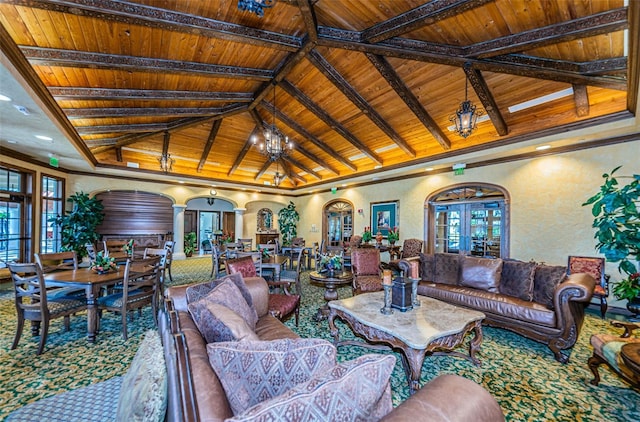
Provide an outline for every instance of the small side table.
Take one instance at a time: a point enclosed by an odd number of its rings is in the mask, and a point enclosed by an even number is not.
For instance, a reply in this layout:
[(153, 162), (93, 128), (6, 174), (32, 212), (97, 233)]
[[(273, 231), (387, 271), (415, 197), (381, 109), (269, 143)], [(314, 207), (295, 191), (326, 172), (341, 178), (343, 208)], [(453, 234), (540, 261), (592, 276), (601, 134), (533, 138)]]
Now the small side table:
[(319, 308), (315, 318), (316, 321), (320, 321), (326, 319), (329, 314), (328, 301), (337, 300), (338, 298), (337, 288), (345, 285), (351, 284), (353, 280), (353, 275), (350, 271), (345, 271), (336, 274), (332, 277), (330, 277), (326, 274), (315, 271), (311, 271), (309, 275), (312, 284), (321, 286), (325, 288), (324, 299), (327, 303), (322, 307)]
[(638, 380), (640, 380), (640, 343), (630, 343), (623, 346), (620, 351), (620, 356), (627, 367), (631, 370)]

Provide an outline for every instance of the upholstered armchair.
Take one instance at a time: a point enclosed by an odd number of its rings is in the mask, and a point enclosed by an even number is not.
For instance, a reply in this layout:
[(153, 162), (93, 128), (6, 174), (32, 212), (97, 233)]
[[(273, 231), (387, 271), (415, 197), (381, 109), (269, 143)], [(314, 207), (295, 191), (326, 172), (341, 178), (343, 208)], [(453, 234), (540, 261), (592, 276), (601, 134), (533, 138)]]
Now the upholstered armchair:
[[(617, 336), (610, 334), (595, 334), (591, 336), (590, 342), (594, 349), (593, 354), (588, 360), (588, 365), (595, 378), (589, 382), (596, 386), (600, 383), (600, 378), (598, 368), (601, 364), (605, 363), (625, 380), (637, 388), (640, 388), (640, 374), (637, 370), (633, 370), (628, 366), (624, 356), (622, 356), (622, 348), (628, 345), (635, 344), (640, 345), (640, 338), (632, 334), (634, 330), (639, 329), (640, 325), (618, 321), (611, 321), (612, 326), (625, 329), (621, 336)], [(635, 364), (636, 368), (640, 365), (637, 361)]]
[(597, 281), (592, 296), (600, 299), (600, 304), (601, 318), (604, 319), (608, 307), (607, 298), (609, 293), (608, 284), (609, 276), (605, 274), (605, 258), (595, 257), (573, 256), (569, 256), (568, 259), (567, 274), (578, 273), (586, 273), (590, 275)]
[(382, 290), (381, 266), (380, 251), (376, 248), (354, 248), (351, 252), (351, 258), (353, 277), (353, 294), (355, 295), (366, 292), (370, 292)]
[(399, 265), (400, 260), (409, 258), (418, 257), (422, 251), (423, 247), (423, 241), (419, 239), (413, 238), (404, 240), (399, 259), (391, 260), (387, 263), (383, 263), (383, 268), (392, 270), (396, 272), (400, 271)]

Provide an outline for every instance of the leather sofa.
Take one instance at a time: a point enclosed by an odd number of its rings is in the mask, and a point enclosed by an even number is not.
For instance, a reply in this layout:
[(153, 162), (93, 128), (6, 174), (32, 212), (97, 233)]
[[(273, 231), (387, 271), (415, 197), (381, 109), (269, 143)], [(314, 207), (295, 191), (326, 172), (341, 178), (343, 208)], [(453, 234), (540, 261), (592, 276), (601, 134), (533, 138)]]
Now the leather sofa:
[(418, 286), (418, 294), (441, 300), (445, 302), (483, 312), (486, 316), (483, 324), (510, 330), (526, 337), (548, 345), (557, 361), (567, 364), (569, 357), (562, 351), (572, 347), (578, 338), (583, 322), (585, 309), (591, 298), (595, 283), (593, 277), (584, 273), (567, 275), (566, 267), (545, 265), (508, 259), (481, 258), (456, 254), (436, 253), (403, 260), (398, 265), (407, 275), (416, 270), (421, 281)]
[[(183, 348), (181, 355), (169, 376), (169, 397), (168, 420), (211, 421), (220, 421), (233, 416), (229, 402), (219, 379), (209, 363), (206, 344), (188, 310), (186, 295), (186, 286), (171, 286), (165, 292), (169, 324), (160, 324), (163, 330), (169, 330)], [(416, 415), (425, 416), (429, 413), (429, 419), (435, 421), (465, 420), (486, 421), (500, 421), (504, 420), (501, 408), (493, 397), (483, 388), (474, 382), (459, 376), (445, 375), (437, 378), (426, 385), (398, 407), (385, 416), (384, 421), (412, 421)], [(268, 312), (268, 285), (261, 277), (244, 279), (250, 293), (259, 318), (255, 331), (260, 340), (272, 340), (298, 337), (295, 333)]]

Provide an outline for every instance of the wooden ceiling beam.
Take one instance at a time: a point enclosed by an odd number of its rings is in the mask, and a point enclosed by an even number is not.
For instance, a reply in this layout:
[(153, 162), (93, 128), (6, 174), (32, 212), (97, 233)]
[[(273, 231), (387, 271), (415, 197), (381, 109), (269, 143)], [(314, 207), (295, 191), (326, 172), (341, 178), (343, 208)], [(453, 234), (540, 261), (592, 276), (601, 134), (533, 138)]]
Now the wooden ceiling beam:
[[(30, 0), (28, 6), (46, 10), (65, 13), (80, 16), (88, 16), (93, 18), (154, 28), (227, 40), (240, 43), (289, 51), (295, 51), (301, 46), (301, 42), (298, 38), (275, 32), (262, 30), (179, 12), (126, 1), (96, 0), (76, 0), (72, 2), (65, 0), (50, 0), (44, 1)], [(2, 0), (6, 3), (22, 6), (25, 0)]]
[(430, 25), (436, 22), (459, 14), (480, 6), (488, 2), (492, 2), (495, 0), (433, 0), (433, 1), (410, 10), (378, 24), (372, 26), (362, 31), (361, 36), (361, 42), (376, 43), (385, 40), (389, 38), (396, 37), (420, 28), (426, 25)]
[(464, 71), (468, 80), (474, 89), (497, 132), (501, 136), (506, 136), (508, 133), (508, 127), (491, 92), (485, 80), (480, 71), (473, 69), (469, 66), (464, 66)]
[(183, 117), (206, 116), (218, 115), (226, 110), (222, 107), (208, 108), (180, 108), (176, 107), (170, 108), (146, 108), (142, 107), (126, 108), (108, 107), (110, 108), (62, 108), (68, 119), (94, 118), (113, 117), (137, 117), (141, 116), (150, 117), (159, 117), (176, 116)]
[(304, 171), (319, 180), (323, 179), (322, 178), (318, 173), (303, 164), (289, 155), (290, 156), (284, 156), (283, 159), (284, 161), (288, 162)]
[(589, 115), (590, 108), (588, 94), (586, 85), (573, 85), (573, 94), (576, 111), (576, 115), (579, 117), (585, 117)]
[(605, 74), (612, 74), (617, 73), (626, 76), (628, 64), (628, 57), (615, 57), (615, 58), (596, 60), (589, 62), (580, 63), (578, 66), (578, 72), (582, 74), (592, 75)]
[(297, 88), (284, 79), (280, 84), (285, 91), (306, 107), (311, 112), (318, 118), (358, 149), (366, 156), (377, 164), (383, 165), (382, 159), (372, 150), (366, 145), (352, 134), (340, 123), (332, 117)]
[(170, 137), (171, 135), (169, 131), (165, 131), (164, 134), (163, 138), (163, 142), (162, 155), (167, 155), (168, 153), (169, 146), (170, 142)]
[(627, 7), (616, 9), (547, 26), (475, 44), (464, 48), (466, 57), (484, 58), (511, 53), (525, 51), (549, 45), (623, 30), (628, 28)]
[(221, 126), (223, 120), (219, 119), (214, 121), (210, 132), (207, 140), (203, 148), (203, 151), (196, 171), (199, 173), (201, 172), (205, 164), (212, 147), (214, 143), (218, 132)]
[(418, 99), (407, 87), (399, 76), (385, 58), (371, 54), (366, 54), (367, 57), (378, 71), (420, 121), (442, 147), (443, 149), (447, 150), (451, 148), (451, 142), (443, 132), (434, 120), (424, 108)]
[(85, 143), (89, 148), (101, 146), (115, 146), (117, 142), (117, 138), (105, 138), (101, 139), (96, 139), (86, 140), (84, 141)]
[(122, 154), (122, 148), (120, 147), (116, 148), (115, 149), (116, 160), (117, 162), (121, 162), (123, 161)]
[[(585, 75), (575, 72), (502, 62), (494, 58), (490, 59), (480, 59), (466, 58), (460, 54), (452, 54), (456, 49), (447, 47), (439, 51), (436, 44), (412, 40), (408, 42), (397, 38), (373, 45), (356, 42), (348, 38), (338, 39), (324, 34), (322, 26), (319, 35), (318, 45), (333, 48), (343, 49), (382, 56), (460, 67), (470, 61), (475, 68), (487, 71), (561, 82), (580, 84), (618, 90), (627, 90), (626, 81), (622, 78), (605, 77), (594, 75)], [(448, 49), (452, 52), (444, 53)], [(409, 49), (407, 45), (413, 45)]]
[(261, 132), (261, 126), (256, 125), (253, 130), (249, 136), (242, 149), (236, 158), (227, 175), (230, 177), (237, 169), (250, 149), (253, 144), (252, 140), (254, 136)]
[(282, 167), (284, 172), (294, 185), (295, 186), (297, 186), (296, 179), (304, 184), (308, 183), (306, 179), (302, 177), (295, 172), (293, 170), (289, 164), (289, 163), (281, 159), (280, 158), (279, 162)]
[(304, 25), (307, 30), (307, 35), (309, 40), (314, 43), (317, 42), (317, 21), (314, 9), (312, 5), (310, 0), (297, 0), (297, 5), (301, 13), (302, 18)]
[(254, 180), (257, 180), (261, 178), (266, 172), (273, 163), (272, 161), (268, 160), (265, 161), (265, 162), (258, 172), (254, 178)]
[[(275, 109), (273, 105), (267, 101), (263, 101), (262, 106), (272, 113), (276, 113), (277, 118), (317, 147), (353, 171), (357, 171), (357, 167), (348, 160), (342, 157), (338, 152), (334, 150), (321, 140), (309, 132), (303, 127), (288, 116), (280, 111)], [(324, 161), (321, 160), (316, 162), (336, 174), (340, 173), (334, 168), (330, 166)]]
[(273, 72), (269, 70), (218, 65), (194, 62), (190, 62), (144, 57), (140, 57), (57, 49), (26, 46), (21, 46), (20, 49), (33, 66), (45, 66), (119, 70), (139, 72), (164, 73), (185, 73), (216, 77), (269, 81), (273, 76)]
[(160, 100), (183, 101), (209, 101), (232, 102), (251, 102), (253, 99), (253, 94), (249, 92), (214, 92), (192, 91), (164, 90), (128, 89), (117, 89), (74, 87), (48, 87), (50, 94), (58, 100)]
[(329, 171), (339, 176), (339, 173), (335, 170), (325, 161), (315, 155), (299, 145), (295, 147), (295, 150), (320, 166)]
[(416, 157), (416, 152), (387, 122), (348, 82), (322, 55), (316, 51), (312, 51), (307, 55), (307, 59), (331, 82), (382, 131), (399, 147), (408, 155), (412, 157)]

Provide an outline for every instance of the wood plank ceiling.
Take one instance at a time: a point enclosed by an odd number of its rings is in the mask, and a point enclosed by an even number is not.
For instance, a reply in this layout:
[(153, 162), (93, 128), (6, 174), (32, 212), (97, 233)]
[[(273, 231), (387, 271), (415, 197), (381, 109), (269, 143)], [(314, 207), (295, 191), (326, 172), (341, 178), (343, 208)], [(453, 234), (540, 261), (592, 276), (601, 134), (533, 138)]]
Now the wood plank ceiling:
[[(541, 131), (563, 131), (635, 110), (636, 95), (628, 95), (630, 68), (625, 51), (625, 30), (638, 25), (637, 7), (627, 8), (623, 0), (432, 0), (279, 0), (260, 17), (237, 9), (237, 0), (147, 0), (135, 2), (96, 0), (3, 0), (0, 7), (4, 51), (9, 40), (17, 46), (75, 130), (97, 167), (121, 167), (127, 171), (160, 172), (158, 158), (165, 150), (175, 160), (172, 173), (212, 181), (232, 181), (249, 187), (270, 184), (276, 171), (287, 174), (280, 187), (292, 190), (429, 160), (507, 141), (519, 141)], [(295, 144), (294, 150), (279, 163), (270, 162), (251, 142), (275, 118), (275, 123)], [(471, 136), (463, 138), (451, 131), (450, 117), (464, 99), (466, 79), (469, 83), (469, 99), (488, 116)], [(509, 112), (509, 107), (570, 88), (569, 95), (521, 111)], [(138, 163), (138, 170), (127, 168), (127, 163)]]

